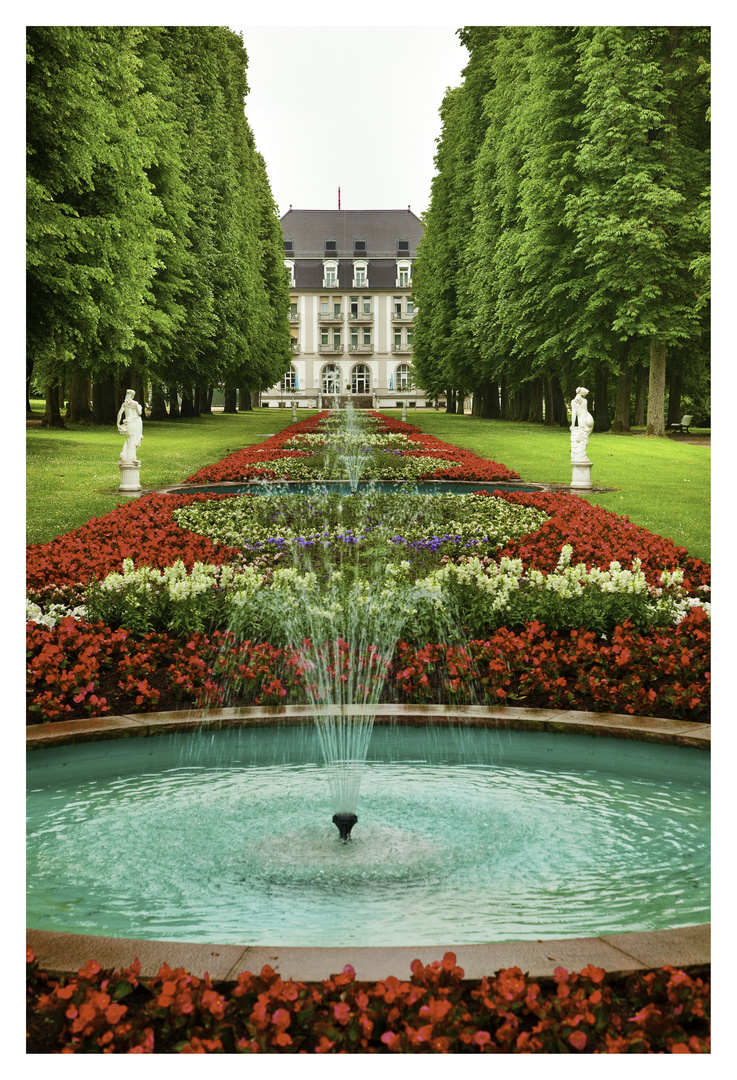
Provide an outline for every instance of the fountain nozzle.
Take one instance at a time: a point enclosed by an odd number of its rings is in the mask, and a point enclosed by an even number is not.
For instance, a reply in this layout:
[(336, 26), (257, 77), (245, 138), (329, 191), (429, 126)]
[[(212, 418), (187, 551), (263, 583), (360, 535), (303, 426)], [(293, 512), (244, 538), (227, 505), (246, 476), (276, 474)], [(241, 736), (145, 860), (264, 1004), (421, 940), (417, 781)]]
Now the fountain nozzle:
[(332, 821), (338, 827), (341, 841), (345, 843), (350, 837), (351, 830), (356, 823), (358, 819), (356, 815), (351, 813), (337, 813), (333, 815)]

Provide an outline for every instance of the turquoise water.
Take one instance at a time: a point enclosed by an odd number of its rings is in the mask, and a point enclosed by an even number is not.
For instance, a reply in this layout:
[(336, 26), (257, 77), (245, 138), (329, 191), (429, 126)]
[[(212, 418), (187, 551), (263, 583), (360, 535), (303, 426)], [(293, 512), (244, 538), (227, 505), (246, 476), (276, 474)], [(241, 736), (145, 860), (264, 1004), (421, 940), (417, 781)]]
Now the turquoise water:
[[(385, 493), (402, 493), (409, 492), (419, 494), (466, 494), (481, 491), (491, 493), (497, 490), (531, 492), (545, 490), (541, 485), (510, 482), (485, 483), (479, 482), (445, 481), (408, 483), (404, 481), (358, 482), (358, 492), (370, 490)], [(207, 493), (241, 495), (246, 494), (255, 495), (277, 491), (282, 494), (309, 494), (317, 489), (340, 494), (351, 494), (352, 489), (349, 481), (293, 482), (279, 484), (273, 480), (260, 483), (181, 485), (176, 488), (176, 493)]]
[(375, 726), (352, 841), (343, 845), (331, 820), (330, 795), (313, 728), (253, 729), (108, 741), (32, 752), (28, 757), (28, 925), (35, 928), (122, 937), (286, 946), (429, 945), (570, 937), (681, 926), (709, 921), (709, 761), (707, 752), (620, 740), (515, 732), (398, 728)]

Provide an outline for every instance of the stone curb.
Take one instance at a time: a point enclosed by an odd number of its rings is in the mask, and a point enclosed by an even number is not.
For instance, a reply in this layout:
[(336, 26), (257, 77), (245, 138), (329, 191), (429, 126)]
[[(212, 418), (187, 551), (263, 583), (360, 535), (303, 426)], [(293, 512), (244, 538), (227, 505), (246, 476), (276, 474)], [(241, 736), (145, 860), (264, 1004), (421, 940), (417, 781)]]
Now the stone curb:
[[(425, 964), (441, 959), (445, 952), (453, 952), (469, 981), (515, 965), (532, 978), (550, 978), (558, 966), (577, 972), (590, 963), (616, 976), (665, 966), (698, 967), (710, 965), (710, 923), (658, 931), (630, 932), (582, 938), (457, 945), (325, 948), (219, 944), (115, 938), (27, 929), (27, 944), (32, 948), (41, 969), (53, 976), (74, 973), (92, 958), (104, 969), (122, 970), (139, 958), (142, 978), (153, 978), (165, 962), (201, 977), (206, 971), (213, 980), (234, 981), (241, 971), (259, 972), (266, 963), (285, 977), (304, 982), (320, 981), (352, 964), (358, 981), (376, 981), (391, 975), (409, 979), (411, 962), (418, 957)], [(624, 715), (502, 707), (425, 705), (392, 705), (380, 707), (375, 723), (419, 724), (428, 722), (621, 738), (706, 749), (710, 749), (710, 726), (686, 721)], [(102, 717), (29, 726), (25, 731), (28, 750), (102, 739), (150, 736), (180, 731), (281, 723), (304, 725), (310, 722), (312, 706), (251, 707)]]

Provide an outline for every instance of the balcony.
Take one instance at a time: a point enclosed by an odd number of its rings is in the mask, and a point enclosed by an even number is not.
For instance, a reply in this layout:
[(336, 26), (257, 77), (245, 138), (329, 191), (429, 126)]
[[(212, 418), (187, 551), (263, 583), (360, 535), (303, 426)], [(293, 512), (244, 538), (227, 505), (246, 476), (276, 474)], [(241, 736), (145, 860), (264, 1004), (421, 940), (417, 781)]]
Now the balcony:
[(344, 350), (344, 346), (340, 341), (327, 344), (318, 344), (318, 354), (342, 354)]
[(332, 313), (318, 313), (318, 322), (323, 324), (332, 323), (342, 323), (343, 319), (343, 315), (342, 311), (334, 312)]
[(349, 320), (352, 322), (366, 323), (373, 322), (374, 316), (372, 312), (364, 312), (352, 313), (349, 313)]
[(296, 312), (292, 314), (290, 311), (289, 319), (292, 324), (300, 322), (300, 314)]
[(354, 354), (370, 354), (374, 352), (374, 344), (350, 344), (348, 348), (349, 353)]
[(369, 289), (369, 282), (367, 278), (354, 278), (352, 284), (352, 288), (361, 290), (365, 290)]
[(301, 352), (301, 345), (299, 341), (291, 343), (291, 349), (293, 356)]
[(395, 311), (392, 315), (391, 323), (398, 323), (403, 324), (412, 323), (414, 320), (414, 312), (401, 311), (399, 312)]
[(412, 354), (412, 345), (410, 344), (394, 343), (391, 350), (393, 354)]

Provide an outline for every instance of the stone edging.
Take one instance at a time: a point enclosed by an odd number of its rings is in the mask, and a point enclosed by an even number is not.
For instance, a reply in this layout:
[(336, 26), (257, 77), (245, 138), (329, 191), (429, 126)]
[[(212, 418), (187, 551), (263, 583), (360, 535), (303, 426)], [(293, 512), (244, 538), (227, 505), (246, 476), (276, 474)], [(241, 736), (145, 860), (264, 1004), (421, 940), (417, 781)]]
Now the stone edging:
[[(454, 952), (467, 980), (476, 980), (504, 968), (518, 966), (532, 978), (550, 978), (558, 965), (575, 972), (590, 963), (616, 975), (671, 965), (677, 967), (700, 967), (710, 964), (710, 923), (667, 930), (622, 933), (582, 938), (461, 945), (331, 948), (227, 945), (113, 938), (29, 929), (26, 938), (42, 969), (53, 975), (74, 973), (92, 957), (104, 968), (123, 969), (138, 957), (143, 978), (153, 977), (164, 963), (217, 980), (234, 980), (241, 971), (258, 972), (267, 963), (283, 976), (305, 982), (320, 981), (351, 963), (360, 981), (377, 981), (391, 974), (408, 979), (412, 960), (419, 958), (425, 964), (441, 959), (445, 952)], [(475, 706), (397, 705), (380, 707), (376, 723), (422, 724), (430, 720), (440, 723), (612, 737), (710, 749), (710, 726), (689, 721), (570, 711)], [(28, 750), (100, 739), (150, 736), (178, 731), (257, 725), (274, 722), (302, 725), (310, 722), (311, 706), (270, 706), (101, 717), (30, 726), (25, 730)]]

